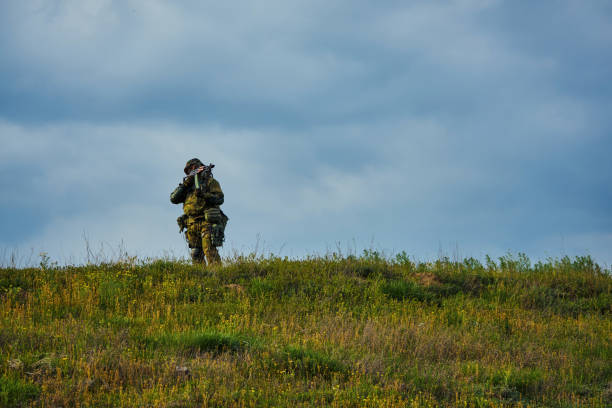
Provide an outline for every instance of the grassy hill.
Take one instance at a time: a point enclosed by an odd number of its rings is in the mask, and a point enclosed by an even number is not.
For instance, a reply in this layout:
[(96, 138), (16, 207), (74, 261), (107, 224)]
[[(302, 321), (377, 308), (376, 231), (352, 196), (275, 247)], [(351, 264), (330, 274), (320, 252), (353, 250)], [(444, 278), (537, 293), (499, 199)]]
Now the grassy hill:
[(447, 259), (416, 264), (403, 253), (390, 260), (368, 250), (361, 257), (333, 255), (302, 260), (244, 257), (228, 260), (223, 267), (202, 269), (180, 261), (121, 262), (95, 265), (58, 267), (44, 259), (39, 268), (0, 268), (0, 406), (107, 406), (111, 407), (272, 406), (436, 407), (441, 406), (498, 407), (603, 407), (612, 405), (612, 275), (587, 257), (568, 258), (533, 264), (524, 256), (508, 256), (483, 264), (473, 259), (454, 262)]

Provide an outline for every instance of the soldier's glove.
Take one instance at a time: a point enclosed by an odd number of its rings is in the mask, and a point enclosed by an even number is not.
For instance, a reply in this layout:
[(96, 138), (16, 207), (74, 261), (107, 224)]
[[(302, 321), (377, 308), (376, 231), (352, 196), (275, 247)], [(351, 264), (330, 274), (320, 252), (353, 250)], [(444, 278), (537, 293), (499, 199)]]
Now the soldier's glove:
[(186, 187), (190, 187), (194, 182), (194, 177), (192, 176), (188, 176), (183, 179), (183, 185)]
[(223, 203), (223, 201), (219, 199), (218, 195), (214, 193), (205, 193), (204, 192), (203, 197), (208, 205), (219, 205)]
[(177, 223), (180, 229), (180, 233), (187, 229), (187, 218), (188, 218), (186, 214), (184, 214), (177, 218)]

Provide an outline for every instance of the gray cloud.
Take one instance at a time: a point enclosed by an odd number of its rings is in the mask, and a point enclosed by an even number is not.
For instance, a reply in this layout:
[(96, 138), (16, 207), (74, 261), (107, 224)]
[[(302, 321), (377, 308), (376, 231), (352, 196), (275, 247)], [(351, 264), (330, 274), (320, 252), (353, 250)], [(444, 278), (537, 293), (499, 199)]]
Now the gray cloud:
[[(603, 59), (597, 51), (606, 47), (604, 40), (589, 42), (610, 28), (609, 21), (598, 18), (599, 8), (578, 14), (583, 21), (591, 15), (598, 24), (572, 24), (576, 18), (571, 2), (558, 5), (554, 28), (535, 26), (525, 19), (523, 30), (505, 30), (514, 20), (503, 19), (505, 14), (522, 10), (521, 4), (509, 9), (505, 3), (486, 1), (452, 2), (411, 2), (383, 6), (351, 2), (326, 7), (316, 2), (277, 2), (255, 5), (250, 2), (225, 7), (213, 2), (69, 2), (49, 2), (4, 4), (3, 65), (5, 108), (10, 117), (23, 118), (24, 113), (44, 119), (80, 117), (87, 120), (157, 116), (177, 119), (292, 126), (351, 120), (361, 116), (402, 117), (407, 111), (435, 115), (462, 115), (490, 105), (492, 100), (506, 108), (526, 92), (531, 96), (556, 98), (557, 88), (576, 73), (568, 69), (568, 60), (583, 69), (584, 63), (569, 58), (551, 36), (573, 26), (573, 48), (581, 57)], [(546, 10), (535, 8), (528, 14), (546, 18)], [(605, 71), (594, 71), (595, 79), (605, 77)]]
[(93, 239), (111, 243), (124, 239), (127, 247), (142, 254), (183, 253), (184, 247), (173, 224), (179, 209), (170, 205), (167, 196), (178, 180), (183, 163), (194, 155), (213, 162), (226, 193), (230, 244), (239, 249), (250, 248), (259, 233), (274, 250), (281, 247), (294, 254), (322, 251), (338, 242), (403, 250), (425, 257), (435, 255), (439, 246), (463, 248), (467, 255), (500, 254), (509, 249), (540, 255), (590, 252), (609, 263), (608, 251), (612, 229), (610, 141), (611, 90), (609, 86), (611, 11), (606, 2), (541, 4), (479, 0), (467, 1), (363, 2), (273, 1), (257, 3), (134, 1), (48, 1), (3, 3), (0, 14), (0, 160), (2, 245), (74, 253), (81, 249), (83, 230)]

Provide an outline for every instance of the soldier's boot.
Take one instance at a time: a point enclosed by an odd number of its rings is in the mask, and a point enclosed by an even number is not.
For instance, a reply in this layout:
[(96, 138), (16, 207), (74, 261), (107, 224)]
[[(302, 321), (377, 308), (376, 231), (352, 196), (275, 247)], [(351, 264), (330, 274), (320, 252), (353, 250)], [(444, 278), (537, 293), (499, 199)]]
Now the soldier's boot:
[(204, 264), (205, 262), (204, 256), (204, 252), (201, 247), (197, 247), (195, 248), (191, 248), (191, 256), (193, 265), (198, 264)]
[(205, 229), (202, 234), (202, 238), (203, 250), (207, 261), (209, 265), (221, 265), (221, 259), (217, 249), (212, 243), (212, 239), (211, 234), (209, 229)]

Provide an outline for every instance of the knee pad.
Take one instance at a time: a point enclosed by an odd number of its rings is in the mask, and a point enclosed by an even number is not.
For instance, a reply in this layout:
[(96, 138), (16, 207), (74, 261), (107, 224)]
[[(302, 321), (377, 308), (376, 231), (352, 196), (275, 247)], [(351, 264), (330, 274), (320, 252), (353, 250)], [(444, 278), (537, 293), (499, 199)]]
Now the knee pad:
[(202, 261), (204, 258), (204, 253), (202, 249), (203, 248), (197, 247), (195, 248), (191, 248), (191, 256), (192, 260), (197, 261)]

